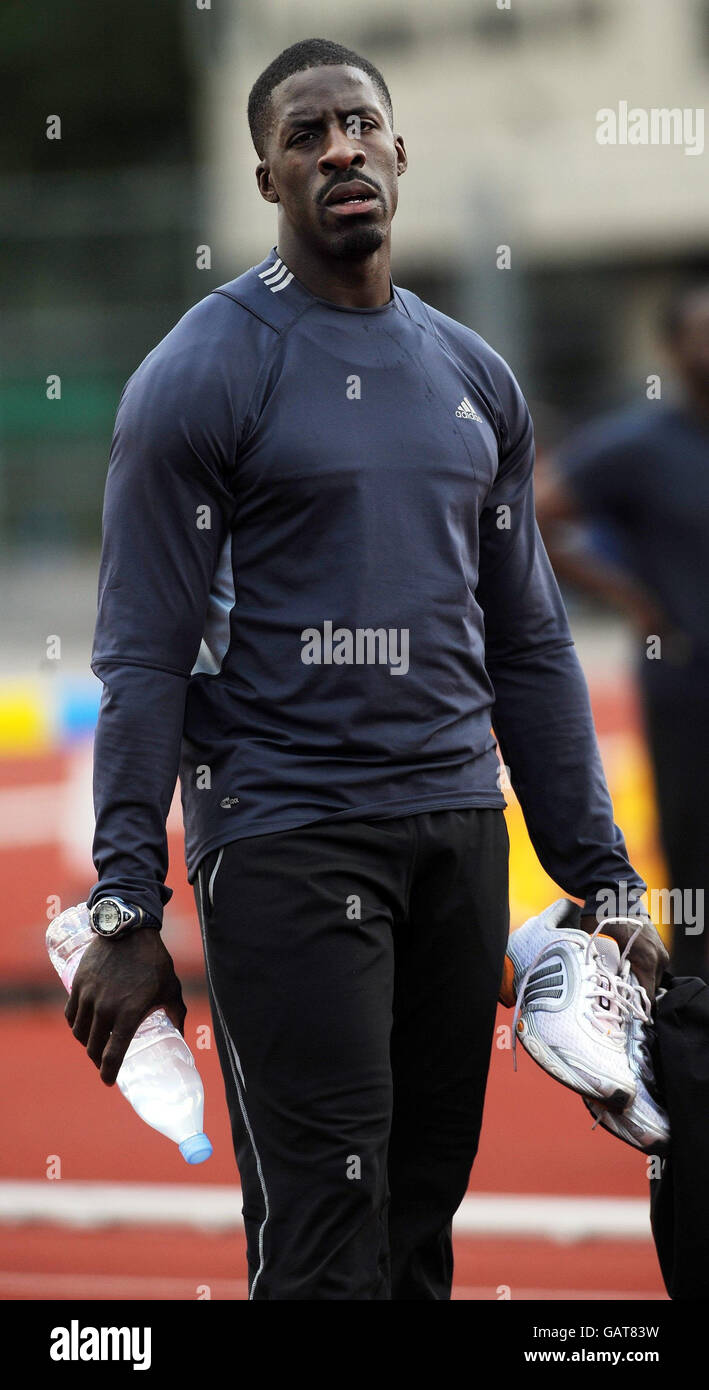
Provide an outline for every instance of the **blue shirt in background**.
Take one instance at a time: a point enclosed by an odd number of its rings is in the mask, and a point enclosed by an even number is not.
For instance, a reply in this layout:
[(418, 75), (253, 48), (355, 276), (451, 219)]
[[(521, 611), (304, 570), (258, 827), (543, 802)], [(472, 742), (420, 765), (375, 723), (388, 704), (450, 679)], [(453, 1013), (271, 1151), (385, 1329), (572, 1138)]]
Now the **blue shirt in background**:
[(667, 616), (673, 632), (663, 644), (659, 659), (647, 659), (647, 646), (639, 645), (637, 671), (643, 687), (653, 696), (680, 700), (687, 691), (705, 690), (709, 699), (709, 427), (680, 405), (666, 406), (649, 400), (638, 406), (598, 419), (572, 435), (559, 452), (557, 463), (585, 518), (611, 527), (616, 543), (615, 560), (647, 590)]

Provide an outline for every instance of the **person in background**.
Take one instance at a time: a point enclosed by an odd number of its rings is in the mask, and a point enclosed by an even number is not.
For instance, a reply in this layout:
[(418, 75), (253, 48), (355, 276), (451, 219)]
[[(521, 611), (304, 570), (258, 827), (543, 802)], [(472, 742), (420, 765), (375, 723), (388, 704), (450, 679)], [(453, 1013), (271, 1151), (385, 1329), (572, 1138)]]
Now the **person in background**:
[(556, 574), (625, 612), (636, 633), (636, 669), (657, 793), (660, 833), (670, 879), (672, 910), (672, 970), (709, 979), (709, 957), (704, 919), (705, 888), (709, 887), (709, 562), (709, 282), (676, 290), (661, 316), (661, 336), (680, 389), (672, 403), (654, 399), (594, 421), (568, 437), (544, 471), (537, 492), (537, 516)]

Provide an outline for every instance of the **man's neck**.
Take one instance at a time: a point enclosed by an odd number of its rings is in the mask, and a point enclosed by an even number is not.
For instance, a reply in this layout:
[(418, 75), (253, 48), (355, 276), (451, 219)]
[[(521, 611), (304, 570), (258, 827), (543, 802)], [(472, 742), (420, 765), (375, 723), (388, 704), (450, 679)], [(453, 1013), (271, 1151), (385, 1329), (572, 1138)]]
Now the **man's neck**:
[(299, 281), (314, 295), (344, 307), (359, 308), (373, 308), (385, 305), (391, 298), (390, 263), (390, 249), (388, 239), (372, 254), (361, 259), (338, 259), (331, 257), (325, 259), (292, 239), (286, 233), (278, 238), (277, 253)]

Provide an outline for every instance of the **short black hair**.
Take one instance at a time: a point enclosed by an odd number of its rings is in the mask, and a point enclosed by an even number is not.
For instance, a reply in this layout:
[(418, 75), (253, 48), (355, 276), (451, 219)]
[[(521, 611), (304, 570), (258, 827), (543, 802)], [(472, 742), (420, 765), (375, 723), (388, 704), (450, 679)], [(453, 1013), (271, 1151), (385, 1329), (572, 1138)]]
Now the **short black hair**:
[(670, 345), (676, 341), (696, 300), (709, 296), (709, 278), (690, 280), (675, 286), (661, 307), (659, 318), (659, 327), (662, 339)]
[(271, 120), (271, 96), (273, 89), (288, 77), (298, 72), (321, 66), (344, 65), (358, 68), (369, 76), (385, 107), (390, 121), (393, 127), (393, 108), (390, 93), (381, 73), (373, 64), (349, 48), (329, 40), (312, 38), (299, 41), (282, 51), (259, 76), (251, 89), (248, 101), (248, 121), (254, 145), (258, 154), (262, 159)]

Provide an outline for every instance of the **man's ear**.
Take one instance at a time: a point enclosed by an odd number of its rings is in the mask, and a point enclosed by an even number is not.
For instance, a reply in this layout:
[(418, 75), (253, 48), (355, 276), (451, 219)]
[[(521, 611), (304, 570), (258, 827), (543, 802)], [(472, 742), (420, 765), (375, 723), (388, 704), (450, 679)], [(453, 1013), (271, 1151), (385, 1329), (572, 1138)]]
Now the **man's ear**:
[(395, 146), (397, 154), (397, 176), (401, 176), (406, 171), (408, 164), (408, 160), (403, 138), (401, 135), (395, 135)]
[(260, 194), (268, 202), (274, 204), (279, 202), (279, 197), (272, 183), (270, 172), (270, 167), (266, 161), (261, 160), (256, 168), (256, 178)]

